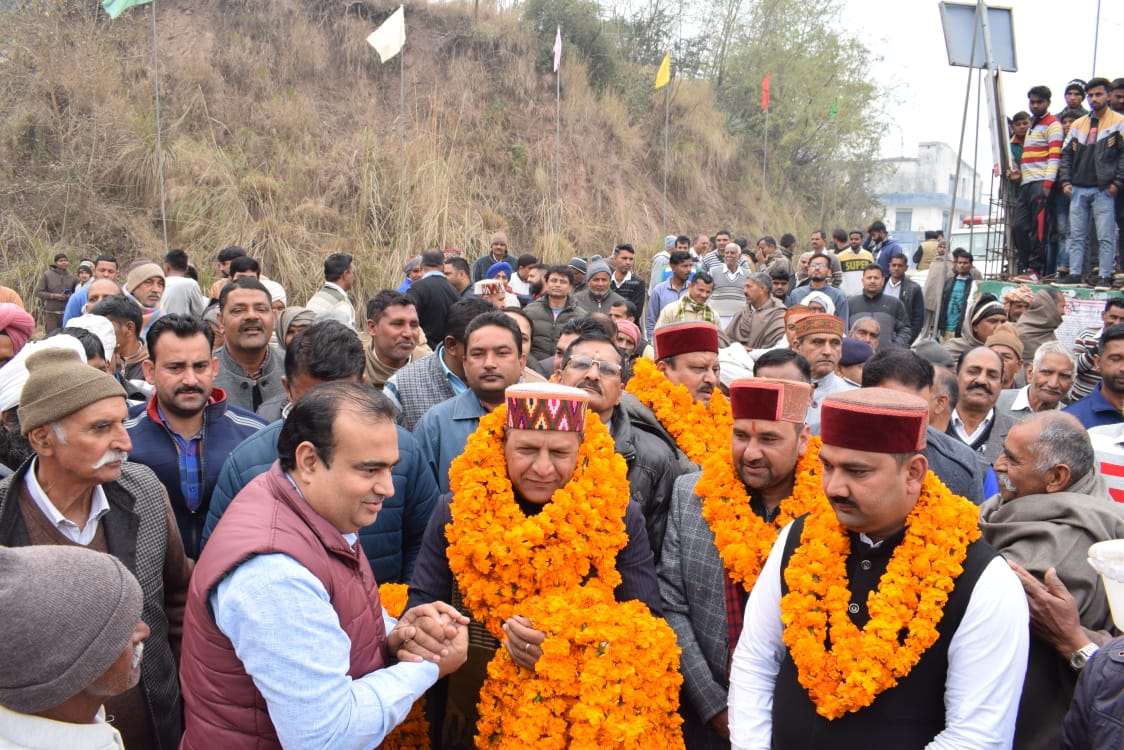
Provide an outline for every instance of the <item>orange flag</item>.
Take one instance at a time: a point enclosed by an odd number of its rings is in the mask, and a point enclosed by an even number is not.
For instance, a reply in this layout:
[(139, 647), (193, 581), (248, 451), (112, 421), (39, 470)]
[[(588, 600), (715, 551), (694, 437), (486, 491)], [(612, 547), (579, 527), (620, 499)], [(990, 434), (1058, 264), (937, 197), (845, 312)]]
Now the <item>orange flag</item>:
[(762, 93), (761, 104), (763, 111), (767, 110), (769, 105), (770, 95), (771, 73), (767, 72), (762, 84)]

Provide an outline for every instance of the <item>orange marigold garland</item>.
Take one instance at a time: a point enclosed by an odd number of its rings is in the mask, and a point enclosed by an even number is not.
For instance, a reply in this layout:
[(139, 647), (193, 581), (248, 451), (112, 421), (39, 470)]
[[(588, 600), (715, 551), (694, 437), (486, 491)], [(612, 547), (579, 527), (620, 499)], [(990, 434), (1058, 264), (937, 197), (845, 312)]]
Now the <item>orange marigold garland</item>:
[(530, 748), (683, 747), (678, 711), (679, 650), (673, 630), (638, 601), (616, 603), (612, 591), (622, 582), (614, 560), (628, 540), (623, 519), (629, 496), (625, 462), (615, 451), (611, 435), (595, 414), (589, 413), (575, 476), (537, 514), (528, 518), (515, 499), (504, 459), (505, 406), (486, 416), (450, 469), (452, 522), (446, 526), (449, 563), (469, 612), (502, 641), (502, 622), (516, 613), (529, 617), (536, 628), (548, 634), (533, 673), (516, 665), (502, 646), (490, 664), (480, 699), (477, 747)]
[(506, 409), (503, 405), (481, 419), (478, 429), (469, 439), (464, 452), (451, 463), (450, 473), (452, 522), (446, 526), (449, 563), (465, 603), (474, 618), (502, 641), (502, 625), (528, 597), (573, 588), (592, 578), (591, 584), (602, 585), (610, 592), (622, 582), (614, 561), (628, 541), (623, 518), (629, 497), (625, 460), (615, 452), (613, 440), (595, 413), (588, 413), (585, 435), (579, 450), (578, 467), (573, 476), (536, 515), (527, 516), (516, 501), (506, 467), (503, 444)]
[(944, 607), (963, 566), (969, 544), (980, 536), (977, 506), (951, 493), (930, 471), (924, 481), (920, 499), (906, 520), (905, 537), (895, 550), (877, 588), (866, 599), (870, 620), (860, 631), (847, 615), (850, 595), (845, 562), (850, 550), (850, 539), (828, 504), (815, 508), (806, 519), (801, 542), (793, 554), (783, 575), (790, 591), (780, 600), (785, 642), (795, 664), (801, 685), (807, 690), (819, 714), (831, 720), (870, 705), (878, 694), (892, 687), (916, 665), (925, 651), (936, 641)]
[(799, 516), (827, 503), (822, 490), (822, 465), (818, 459), (822, 440), (815, 436), (810, 438), (805, 454), (796, 463), (793, 493), (779, 504), (779, 513), (772, 522), (766, 522), (754, 513), (750, 506), (750, 499), (745, 487), (734, 468), (730, 451), (710, 456), (704, 463), (702, 474), (695, 487), (695, 492), (703, 501), (702, 514), (715, 536), (715, 545), (732, 580), (742, 585), (747, 592), (751, 590), (777, 538), (780, 529)]
[(716, 390), (712, 395), (709, 406), (694, 400), (685, 386), (674, 384), (648, 359), (638, 358), (634, 364), (634, 371), (626, 390), (652, 411), (686, 456), (694, 463), (702, 465), (709, 456), (719, 452), (729, 452), (730, 438), (733, 423), (728, 399)]
[(665, 621), (651, 616), (646, 606), (637, 601), (615, 603), (610, 592), (595, 588), (582, 587), (529, 600), (525, 611), (535, 625), (549, 633), (533, 674), (518, 666), (502, 647), (490, 664), (479, 704), (477, 747), (536, 750), (560, 748), (683, 748), (677, 698), (682, 681), (676, 636)]
[[(425, 715), (425, 700), (424, 696), (416, 700), (405, 718), (385, 739), (381, 747), (385, 750), (422, 750), (429, 747), (429, 725)], [(381, 604), (391, 617), (400, 618), (407, 603), (408, 588), (406, 584), (383, 583), (378, 587)]]

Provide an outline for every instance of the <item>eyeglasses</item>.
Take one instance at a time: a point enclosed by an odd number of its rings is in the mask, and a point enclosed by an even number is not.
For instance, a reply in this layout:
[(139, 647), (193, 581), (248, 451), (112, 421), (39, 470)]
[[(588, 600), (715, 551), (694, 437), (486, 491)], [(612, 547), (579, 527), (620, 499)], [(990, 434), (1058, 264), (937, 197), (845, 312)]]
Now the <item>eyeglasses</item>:
[(609, 377), (619, 377), (622, 372), (622, 365), (613, 362), (598, 360), (583, 356), (573, 356), (568, 361), (566, 365), (567, 368), (579, 373), (583, 373), (589, 371), (593, 366), (597, 366), (600, 374)]

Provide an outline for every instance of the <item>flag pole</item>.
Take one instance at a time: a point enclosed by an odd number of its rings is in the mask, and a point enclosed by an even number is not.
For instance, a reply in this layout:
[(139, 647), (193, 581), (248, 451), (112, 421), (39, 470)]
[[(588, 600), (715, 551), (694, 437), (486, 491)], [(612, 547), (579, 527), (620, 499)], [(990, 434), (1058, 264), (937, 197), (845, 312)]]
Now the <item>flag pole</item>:
[(556, 219), (555, 242), (556, 256), (560, 249), (560, 237), (563, 211), (560, 172), (560, 161), (561, 135), (560, 122), (560, 69), (556, 74), (556, 136), (555, 163), (556, 185)]
[(399, 56), (400, 60), (400, 105), (399, 118), (400, 154), (400, 186), (399, 190), (400, 200), (400, 247), (403, 252), (407, 252), (406, 233), (406, 207), (407, 203), (405, 192), (406, 167), (404, 119), (405, 115), (405, 84), (404, 63), (405, 51), (403, 47)]
[(156, 144), (156, 156), (157, 172), (160, 202), (160, 212), (164, 252), (168, 251), (168, 237), (166, 215), (166, 198), (162, 141), (160, 104), (156, 12), (157, 2), (153, 0), (151, 7), (152, 33), (152, 47)]
[(765, 77), (762, 82), (762, 97), (761, 104), (765, 114), (764, 123), (765, 130), (762, 159), (761, 204), (761, 214), (762, 226), (765, 219), (766, 201), (767, 154), (768, 142), (768, 115), (770, 102), (771, 80), (771, 72), (767, 71)]
[(563, 217), (563, 207), (561, 187), (560, 168), (561, 135), (560, 116), (560, 85), (561, 69), (560, 65), (561, 49), (561, 39), (559, 26), (556, 37), (555, 62), (556, 88), (556, 121), (555, 166), (556, 210), (555, 243), (556, 258), (559, 254)]
[(406, 39), (405, 31), (404, 6), (400, 5), (398, 9), (380, 24), (366, 39), (367, 43), (374, 48), (383, 64), (396, 55), (400, 55), (400, 89), (398, 122), (400, 146), (400, 179), (399, 183), (400, 215), (399, 244), (402, 250), (406, 251), (406, 213), (407, 207), (405, 188), (406, 165), (405, 144), (405, 71), (404, 50)]
[(665, 87), (664, 159), (663, 160), (663, 194), (662, 217), (662, 229), (666, 233), (668, 227), (667, 218), (667, 201), (669, 149), (669, 124), (670, 120), (669, 107), (670, 91), (669, 87)]
[(766, 196), (767, 153), (768, 143), (768, 109), (766, 106), (765, 113), (765, 127), (762, 166), (761, 197), (761, 221), (763, 227), (765, 220)]

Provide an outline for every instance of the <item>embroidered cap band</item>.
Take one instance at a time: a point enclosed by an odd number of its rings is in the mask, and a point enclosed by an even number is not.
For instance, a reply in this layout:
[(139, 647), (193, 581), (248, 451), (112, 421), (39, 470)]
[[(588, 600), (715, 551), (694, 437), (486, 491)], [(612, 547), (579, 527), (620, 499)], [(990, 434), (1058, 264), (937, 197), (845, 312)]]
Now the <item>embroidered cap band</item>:
[(510, 429), (567, 431), (584, 432), (588, 397), (587, 392), (576, 388), (549, 383), (525, 383), (511, 386), (504, 391), (507, 408), (506, 426)]
[(884, 388), (863, 388), (829, 396), (824, 400), (821, 410), (821, 437), (824, 444), (858, 451), (884, 453), (910, 453), (922, 450), (926, 444), (926, 436), (928, 405), (926, 401), (915, 396)]
[(654, 333), (654, 341), (657, 359), (660, 360), (692, 352), (718, 352), (719, 344), (717, 326), (703, 322), (687, 322), (658, 328)]
[(730, 384), (729, 391), (733, 419), (748, 419), (770, 421), (783, 421), (804, 424), (812, 395), (812, 386), (802, 382), (775, 379), (752, 378), (737, 380)]
[(838, 316), (821, 313), (806, 316), (795, 323), (794, 327), (797, 340), (801, 339), (808, 335), (820, 333), (832, 334), (842, 337), (844, 333), (843, 321)]

